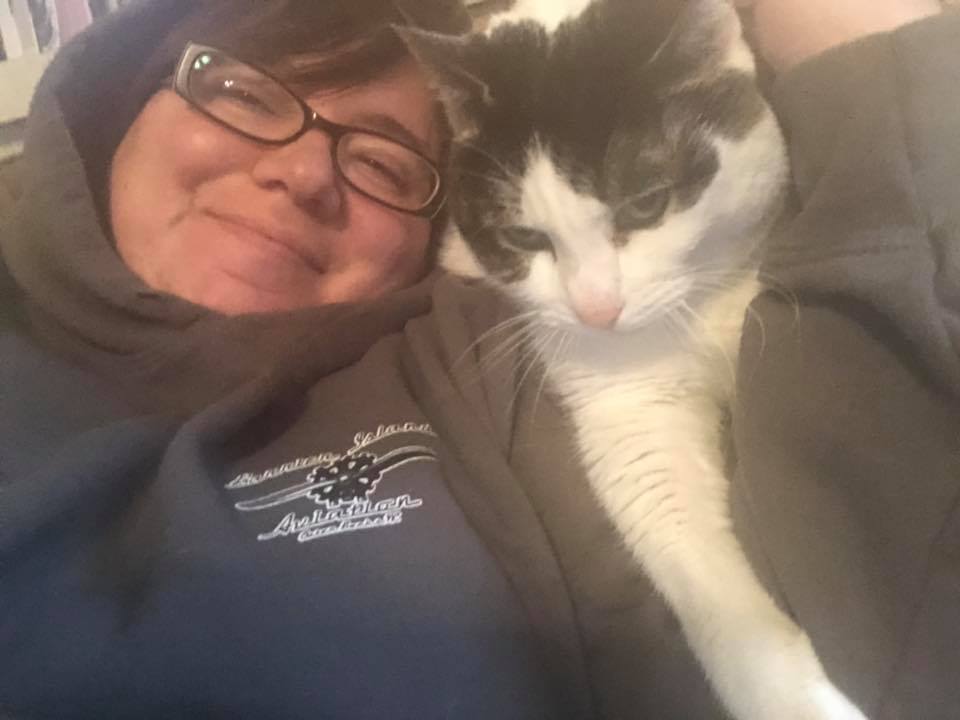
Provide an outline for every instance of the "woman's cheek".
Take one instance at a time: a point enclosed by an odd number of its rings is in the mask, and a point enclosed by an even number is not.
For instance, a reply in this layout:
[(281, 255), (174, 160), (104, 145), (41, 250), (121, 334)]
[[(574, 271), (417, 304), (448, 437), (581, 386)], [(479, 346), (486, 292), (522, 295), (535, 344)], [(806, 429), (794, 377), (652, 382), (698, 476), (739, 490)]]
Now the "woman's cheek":
[(393, 266), (399, 274), (409, 279), (412, 276), (418, 276), (424, 266), (427, 246), (429, 241), (430, 229), (429, 223), (423, 218), (404, 218), (403, 229), (395, 235), (395, 239), (389, 248), (381, 248), (382, 254), (390, 256)]
[(182, 130), (173, 141), (172, 150), (182, 161), (178, 163), (180, 182), (187, 187), (194, 187), (203, 182), (236, 170), (246, 162), (250, 153), (249, 142), (232, 134), (203, 118), (196, 118), (194, 122), (186, 123)]
[(426, 263), (427, 248), (429, 241), (429, 224), (424, 228), (418, 228), (414, 234), (409, 235), (404, 243), (397, 248), (396, 269), (396, 277), (403, 280), (399, 283), (400, 287), (408, 286), (418, 281), (427, 272)]

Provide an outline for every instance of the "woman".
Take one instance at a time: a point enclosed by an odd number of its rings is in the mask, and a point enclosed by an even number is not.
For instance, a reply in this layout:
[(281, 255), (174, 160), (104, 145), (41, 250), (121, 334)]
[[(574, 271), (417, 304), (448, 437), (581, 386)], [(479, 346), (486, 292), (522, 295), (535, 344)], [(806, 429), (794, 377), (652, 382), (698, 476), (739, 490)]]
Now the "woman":
[[(516, 573), (547, 546), (529, 502), (495, 523), (533, 551), (491, 548), (483, 535), (494, 532), (489, 500), (454, 497), (437, 458), (446, 451), (411, 390), (424, 367), (402, 368), (415, 343), (397, 332), (429, 308), (428, 272), (433, 221), (440, 208), (445, 129), (430, 92), (390, 25), (407, 22), (450, 33), (465, 29), (465, 15), (457, 3), (282, 2), (152, 0), (123, 11), (63, 51), (38, 91), (28, 130), (23, 201), (3, 234), (5, 304), (16, 316), (4, 330), (0, 570), (0, 713), (26, 717), (475, 718), (589, 717), (593, 713), (555, 560), (543, 563), (548, 579), (516, 589), (500, 564), (504, 553)], [(523, 493), (507, 486), (503, 502)]]
[[(12, 311), (0, 341), (0, 388), (0, 658), (0, 711), (23, 717), (480, 718), (721, 717), (669, 614), (625, 555), (579, 478), (561, 417), (530, 381), (516, 389), (511, 360), (481, 366), (477, 338), (508, 312), (480, 291), (421, 278), (430, 266), (430, 216), (438, 209), (444, 133), (423, 85), (386, 25), (406, 21), (450, 32), (464, 26), (453, 9), (431, 3), (352, 3), (150, 0), (107, 23), (64, 51), (38, 92), (27, 138), (25, 198), (2, 235), (4, 306)], [(821, 601), (804, 620), (819, 648), (833, 611)], [(862, 690), (861, 676), (826, 653), (842, 687)], [(839, 70), (827, 57), (818, 72), (828, 76)]]

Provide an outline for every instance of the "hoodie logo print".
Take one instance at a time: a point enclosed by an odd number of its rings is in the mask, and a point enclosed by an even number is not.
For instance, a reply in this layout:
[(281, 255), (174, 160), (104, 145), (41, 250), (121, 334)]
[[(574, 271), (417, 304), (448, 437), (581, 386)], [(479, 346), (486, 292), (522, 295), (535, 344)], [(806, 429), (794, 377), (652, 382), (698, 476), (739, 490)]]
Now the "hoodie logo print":
[(422, 506), (423, 500), (408, 493), (380, 499), (373, 497), (385, 476), (410, 462), (437, 461), (436, 453), (425, 445), (407, 445), (380, 455), (370, 450), (371, 441), (361, 451), (355, 447), (341, 455), (330, 455), (327, 462), (314, 466), (301, 482), (279, 490), (235, 503), (235, 508), (242, 512), (265, 511), (299, 501), (309, 501), (320, 508), (302, 516), (289, 511), (271, 531), (257, 536), (260, 542), (293, 535), (301, 543), (323, 537), (398, 524), (403, 521), (404, 511)]

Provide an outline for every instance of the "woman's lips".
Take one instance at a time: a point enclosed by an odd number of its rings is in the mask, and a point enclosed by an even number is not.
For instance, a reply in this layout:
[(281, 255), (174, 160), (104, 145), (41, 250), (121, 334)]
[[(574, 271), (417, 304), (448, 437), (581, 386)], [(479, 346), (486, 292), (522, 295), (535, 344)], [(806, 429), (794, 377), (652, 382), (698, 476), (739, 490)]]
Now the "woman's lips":
[(240, 238), (270, 244), (280, 251), (289, 255), (318, 273), (323, 273), (325, 269), (318, 259), (309, 252), (305, 233), (296, 233), (281, 229), (266, 226), (260, 222), (240, 215), (215, 211), (206, 211), (207, 215), (236, 233)]
[(275, 296), (284, 296), (293, 293), (314, 293), (327, 275), (326, 267), (304, 250), (298, 236), (282, 235), (273, 230), (267, 231), (241, 216), (206, 211), (193, 215), (199, 223), (190, 232), (193, 243), (208, 244), (208, 251), (204, 253), (205, 263), (209, 269), (256, 290)]

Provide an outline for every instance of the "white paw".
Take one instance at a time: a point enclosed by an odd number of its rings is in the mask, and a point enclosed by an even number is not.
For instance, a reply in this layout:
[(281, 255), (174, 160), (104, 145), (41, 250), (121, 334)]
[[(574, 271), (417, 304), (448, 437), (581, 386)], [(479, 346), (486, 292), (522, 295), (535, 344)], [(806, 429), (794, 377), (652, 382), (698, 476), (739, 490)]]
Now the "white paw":
[(774, 695), (768, 694), (761, 700), (752, 704), (751, 708), (741, 708), (734, 710), (734, 716), (739, 720), (867, 720), (866, 716), (839, 691), (825, 679), (810, 687), (785, 689), (785, 683), (780, 683), (780, 691)]
[(829, 681), (806, 635), (793, 630), (789, 639), (781, 637), (776, 648), (768, 646), (762, 650), (755, 646), (749, 662), (739, 669), (744, 673), (738, 677), (727, 677), (732, 681), (727, 699), (729, 711), (736, 720), (867, 720), (866, 716)]
[(811, 720), (815, 718), (825, 720), (867, 720), (866, 716), (856, 707), (838, 690), (828, 681), (824, 680), (815, 686), (812, 693), (812, 703), (815, 707), (816, 714), (810, 716)]

